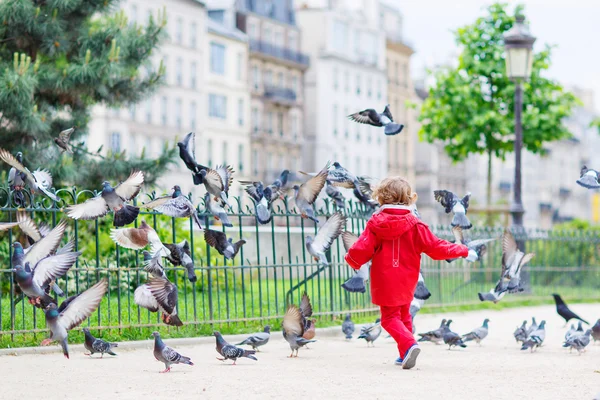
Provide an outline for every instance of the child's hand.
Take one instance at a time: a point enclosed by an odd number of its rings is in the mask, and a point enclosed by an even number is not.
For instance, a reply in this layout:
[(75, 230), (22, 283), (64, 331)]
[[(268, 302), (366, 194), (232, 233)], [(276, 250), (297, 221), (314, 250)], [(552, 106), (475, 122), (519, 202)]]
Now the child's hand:
[(477, 261), (479, 259), (478, 255), (476, 251), (472, 249), (469, 249), (468, 255), (465, 259), (468, 261), (473, 262)]

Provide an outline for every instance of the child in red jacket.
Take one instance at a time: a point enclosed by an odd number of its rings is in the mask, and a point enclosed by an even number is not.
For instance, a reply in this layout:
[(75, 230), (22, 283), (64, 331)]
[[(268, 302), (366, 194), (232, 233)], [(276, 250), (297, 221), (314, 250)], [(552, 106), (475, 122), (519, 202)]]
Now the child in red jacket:
[(357, 270), (371, 259), (370, 280), (372, 302), (380, 306), (382, 327), (392, 336), (397, 343), (400, 357), (395, 361), (405, 369), (413, 368), (420, 351), (412, 333), (412, 322), (409, 310), (419, 276), (421, 256), (422, 252), (436, 260), (464, 257), (471, 261), (476, 259), (477, 255), (465, 246), (444, 241), (432, 234), (428, 227), (411, 213), (410, 206), (416, 202), (417, 194), (413, 192), (408, 182), (400, 177), (392, 177), (382, 181), (373, 194), (382, 207), (371, 218), (359, 239), (348, 251), (345, 260), (353, 269)]

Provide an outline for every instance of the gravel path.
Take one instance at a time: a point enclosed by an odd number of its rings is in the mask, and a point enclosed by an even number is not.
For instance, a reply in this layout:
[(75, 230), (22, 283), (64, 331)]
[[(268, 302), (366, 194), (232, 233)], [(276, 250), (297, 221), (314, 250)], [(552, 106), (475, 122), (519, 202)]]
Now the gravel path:
[[(258, 362), (247, 359), (239, 360), (237, 367), (217, 361), (213, 342), (186, 346), (173, 346), (183, 354), (191, 357), (196, 366), (176, 365), (169, 374), (158, 374), (164, 365), (153, 360), (150, 339), (146, 348), (118, 351), (118, 357), (91, 359), (83, 355), (80, 349), (73, 347), (70, 360), (63, 359), (58, 346), (53, 354), (30, 354), (0, 357), (0, 369), (2, 377), (2, 399), (140, 399), (144, 398), (159, 399), (335, 399), (457, 399), (592, 399), (600, 390), (600, 345), (591, 344), (584, 355), (571, 354), (561, 347), (566, 327), (551, 306), (417, 316), (417, 331), (435, 329), (442, 317), (453, 318), (453, 331), (465, 333), (479, 325), (485, 317), (490, 318), (490, 334), (481, 347), (474, 344), (465, 349), (448, 351), (447, 347), (425, 343), (416, 368), (407, 372), (392, 364), (397, 355), (394, 341), (383, 336), (369, 349), (364, 341), (345, 342), (339, 331), (317, 332), (318, 341), (308, 350), (301, 350), (298, 359), (286, 359), (290, 352), (287, 344), (278, 333), (273, 335), (270, 342), (258, 356)], [(512, 336), (515, 327), (532, 316), (547, 320), (546, 344), (535, 353), (520, 351)], [(600, 315), (600, 305), (575, 304), (572, 309), (593, 323)]]

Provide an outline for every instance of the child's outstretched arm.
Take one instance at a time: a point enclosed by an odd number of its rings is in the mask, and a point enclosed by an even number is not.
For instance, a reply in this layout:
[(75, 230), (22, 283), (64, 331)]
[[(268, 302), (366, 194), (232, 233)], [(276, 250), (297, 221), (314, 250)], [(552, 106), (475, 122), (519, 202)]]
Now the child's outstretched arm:
[(431, 258), (435, 260), (443, 260), (461, 257), (466, 258), (469, 254), (469, 250), (467, 246), (460, 244), (454, 244), (436, 237), (425, 224), (419, 223), (418, 225), (419, 237), (421, 241), (421, 252), (426, 254)]
[(348, 251), (345, 257), (345, 260), (353, 269), (358, 270), (373, 257), (377, 243), (377, 239), (376, 237), (367, 226), (358, 239)]

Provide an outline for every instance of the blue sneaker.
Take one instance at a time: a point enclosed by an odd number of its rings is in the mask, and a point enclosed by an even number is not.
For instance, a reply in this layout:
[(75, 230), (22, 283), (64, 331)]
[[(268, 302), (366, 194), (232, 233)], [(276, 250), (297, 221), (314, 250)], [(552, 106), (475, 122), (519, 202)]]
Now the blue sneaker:
[(401, 357), (398, 357), (395, 361), (394, 363), (397, 365), (402, 365), (403, 361)]
[(407, 352), (402, 363), (402, 368), (405, 369), (411, 369), (416, 365), (416, 361), (420, 352), (420, 347), (416, 344), (412, 346), (411, 346)]

